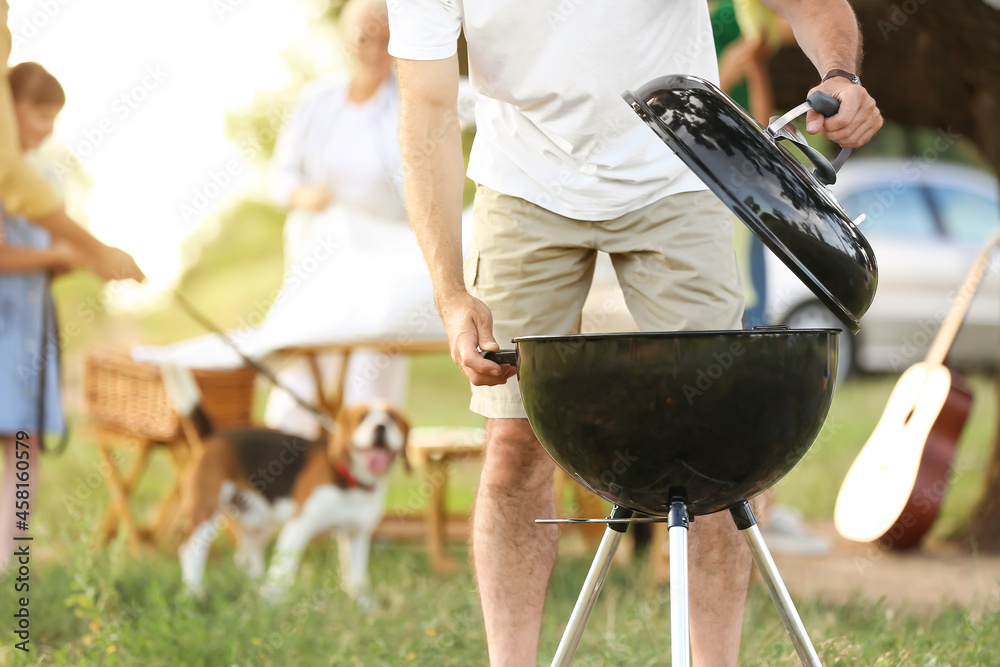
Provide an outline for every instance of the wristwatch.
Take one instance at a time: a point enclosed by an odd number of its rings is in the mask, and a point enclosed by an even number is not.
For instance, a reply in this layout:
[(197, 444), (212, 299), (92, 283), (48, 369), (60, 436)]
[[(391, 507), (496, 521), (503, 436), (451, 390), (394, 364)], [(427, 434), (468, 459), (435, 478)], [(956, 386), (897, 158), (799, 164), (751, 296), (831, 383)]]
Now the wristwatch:
[(860, 86), (861, 84), (861, 80), (857, 74), (840, 69), (833, 69), (828, 71), (822, 79), (822, 82), (834, 77), (842, 77), (848, 79), (853, 83)]

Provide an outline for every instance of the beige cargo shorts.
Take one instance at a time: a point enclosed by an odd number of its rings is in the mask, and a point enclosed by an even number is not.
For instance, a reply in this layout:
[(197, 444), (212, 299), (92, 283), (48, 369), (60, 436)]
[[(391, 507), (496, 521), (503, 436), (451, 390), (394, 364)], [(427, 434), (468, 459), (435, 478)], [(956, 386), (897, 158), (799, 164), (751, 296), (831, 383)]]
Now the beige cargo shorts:
[[(580, 330), (582, 309), (590, 289), (598, 250), (609, 253), (630, 312), (642, 331), (728, 330), (741, 328), (744, 294), (733, 243), (733, 215), (710, 191), (687, 192), (670, 196), (615, 219), (595, 222), (569, 219), (528, 202), (479, 186), (475, 197), (473, 242), (464, 267), (465, 281), (470, 293), (486, 303), (494, 317), (494, 334), (503, 349), (513, 347), (509, 340), (516, 336), (577, 334)], [(514, 377), (501, 386), (472, 388), (471, 410), (488, 418), (526, 418)]]

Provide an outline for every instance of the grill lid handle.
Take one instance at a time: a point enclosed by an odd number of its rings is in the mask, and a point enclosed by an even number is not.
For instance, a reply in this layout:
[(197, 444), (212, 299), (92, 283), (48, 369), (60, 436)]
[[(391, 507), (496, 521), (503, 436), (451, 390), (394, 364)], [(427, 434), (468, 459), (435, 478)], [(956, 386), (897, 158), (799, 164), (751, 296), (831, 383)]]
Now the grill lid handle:
[(805, 154), (814, 165), (814, 176), (825, 185), (830, 185), (836, 182), (836, 175), (853, 149), (843, 148), (831, 164), (822, 154), (808, 146), (804, 138), (793, 126), (788, 126), (792, 121), (810, 110), (814, 110), (826, 117), (836, 115), (840, 107), (840, 101), (823, 91), (814, 91), (804, 102), (768, 124), (767, 131), (777, 142), (782, 139), (790, 141)]

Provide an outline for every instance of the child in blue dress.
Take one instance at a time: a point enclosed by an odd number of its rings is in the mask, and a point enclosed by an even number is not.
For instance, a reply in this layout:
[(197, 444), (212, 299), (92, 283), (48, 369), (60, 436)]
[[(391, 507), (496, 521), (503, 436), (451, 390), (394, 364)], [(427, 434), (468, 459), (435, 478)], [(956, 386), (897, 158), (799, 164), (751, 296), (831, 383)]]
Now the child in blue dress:
[[(8, 216), (0, 201), (5, 237), (0, 247), (0, 438), (3, 448), (3, 470), (0, 482), (0, 570), (10, 558), (14, 547), (13, 536), (24, 532), (17, 529), (18, 512), (35, 506), (42, 433), (62, 433), (64, 428), (60, 394), (59, 342), (52, 296), (49, 284), (51, 276), (84, 265), (86, 260), (74, 247), (59, 239), (52, 241), (47, 231), (20, 217)], [(60, 83), (38, 63), (21, 63), (9, 71), (9, 78), (14, 100), (21, 148), (27, 152), (38, 148), (52, 132), (55, 118), (64, 105), (65, 97)]]

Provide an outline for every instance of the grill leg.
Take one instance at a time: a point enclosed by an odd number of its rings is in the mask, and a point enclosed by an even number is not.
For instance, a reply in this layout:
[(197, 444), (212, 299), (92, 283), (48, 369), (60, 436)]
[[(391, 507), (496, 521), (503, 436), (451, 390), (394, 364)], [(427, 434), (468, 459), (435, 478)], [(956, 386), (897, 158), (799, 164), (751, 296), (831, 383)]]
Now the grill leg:
[(689, 667), (691, 663), (690, 652), (689, 603), (688, 578), (688, 517), (686, 505), (683, 501), (673, 501), (670, 507), (668, 519), (671, 617), (671, 667)]
[(730, 511), (737, 526), (743, 534), (749, 545), (755, 562), (766, 585), (784, 626), (790, 637), (801, 663), (805, 667), (823, 667), (821, 663), (764, 541), (748, 502), (744, 501), (741, 504), (731, 507)]
[[(629, 524), (608, 524), (590, 569), (552, 662), (552, 667), (568, 667), (571, 663), (590, 615), (611, 565), (614, 555)], [(616, 519), (625, 519), (632, 517), (633, 511), (615, 505), (609, 518)]]

